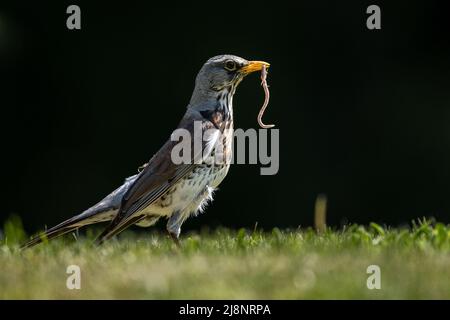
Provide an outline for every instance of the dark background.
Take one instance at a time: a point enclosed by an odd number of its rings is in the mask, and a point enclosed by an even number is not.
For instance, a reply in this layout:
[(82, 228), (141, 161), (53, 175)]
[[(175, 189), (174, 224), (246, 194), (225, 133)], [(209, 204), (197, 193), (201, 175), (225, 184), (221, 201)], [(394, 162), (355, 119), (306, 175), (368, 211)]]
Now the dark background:
[[(299, 1), (290, 4), (277, 1), (271, 4), (224, 1), (202, 4), (195, 2), (154, 4), (150, 2), (39, 2), (0, 4), (0, 90), (2, 155), (1, 162), (2, 205), (0, 209), (0, 222), (13, 213), (21, 215), (29, 232), (61, 221), (95, 203), (119, 185), (158, 150), (182, 117), (191, 94), (196, 73), (208, 57), (228, 52), (249, 59), (270, 61), (271, 102), (264, 119), (280, 128), (281, 146), (280, 172), (274, 176), (260, 176), (257, 165), (234, 165), (217, 193), (215, 203), (202, 215), (185, 223), (187, 229), (203, 226), (253, 227), (256, 220), (263, 228), (307, 226), (313, 223), (314, 201), (320, 192), (328, 195), (328, 224), (338, 226), (346, 222), (367, 223), (371, 221), (393, 225), (407, 223), (417, 217), (432, 216), (447, 223), (450, 219), (450, 67), (449, 12), (442, 1), (370, 1)], [(257, 128), (256, 116), (263, 99), (259, 76), (253, 74), (241, 84), (234, 100), (235, 126), (242, 128)], [(82, 12), (82, 30), (73, 32), (66, 28), (66, 9), (69, 4), (79, 4)], [(382, 11), (382, 29), (373, 31), (366, 29), (366, 7), (371, 4), (379, 4)]]

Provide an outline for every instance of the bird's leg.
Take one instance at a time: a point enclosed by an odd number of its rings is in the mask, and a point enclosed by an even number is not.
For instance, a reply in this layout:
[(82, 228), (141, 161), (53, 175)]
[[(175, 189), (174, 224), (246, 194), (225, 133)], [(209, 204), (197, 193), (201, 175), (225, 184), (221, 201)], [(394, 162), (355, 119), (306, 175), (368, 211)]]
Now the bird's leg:
[(178, 248), (181, 248), (181, 244), (179, 239), (177, 235), (177, 234), (174, 233), (168, 230), (167, 231), (170, 237)]
[(181, 226), (185, 219), (185, 217), (181, 211), (175, 211), (170, 217), (167, 223), (166, 228), (170, 236), (177, 246), (180, 247), (179, 235), (181, 230)]

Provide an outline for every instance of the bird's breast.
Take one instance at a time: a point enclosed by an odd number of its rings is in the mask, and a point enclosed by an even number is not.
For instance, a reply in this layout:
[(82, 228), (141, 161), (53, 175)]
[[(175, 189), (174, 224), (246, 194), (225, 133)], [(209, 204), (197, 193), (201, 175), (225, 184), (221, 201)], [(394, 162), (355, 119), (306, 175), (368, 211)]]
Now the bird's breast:
[(224, 124), (227, 130), (221, 130), (215, 144), (210, 152), (201, 164), (196, 165), (190, 172), (174, 185), (162, 196), (149, 207), (145, 211), (149, 214), (155, 214), (168, 217), (172, 215), (173, 212), (186, 210), (186, 208), (195, 208), (211, 195), (212, 191), (219, 186), (226, 176), (228, 172), (232, 158), (233, 125), (231, 120)]

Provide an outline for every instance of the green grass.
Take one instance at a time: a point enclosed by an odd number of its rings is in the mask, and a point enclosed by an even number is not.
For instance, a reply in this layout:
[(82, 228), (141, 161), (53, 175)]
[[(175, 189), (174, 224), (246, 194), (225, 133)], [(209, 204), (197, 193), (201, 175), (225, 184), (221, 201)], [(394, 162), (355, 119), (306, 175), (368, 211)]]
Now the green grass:
[[(415, 223), (411, 229), (391, 229), (372, 224), (366, 227), (353, 225), (337, 231), (328, 229), (320, 235), (310, 229), (285, 231), (276, 229), (269, 232), (242, 230), (236, 231), (221, 229), (215, 231), (182, 235), (182, 248), (177, 248), (167, 237), (156, 232), (138, 235), (130, 230), (117, 239), (98, 248), (91, 246), (92, 235), (76, 240), (70, 236), (21, 252), (17, 248), (17, 244), (24, 236), (18, 221), (13, 221), (4, 226), (4, 238), (0, 244), (0, 299), (251, 299), (442, 299), (450, 299), (450, 225), (425, 221)], [(66, 285), (66, 269), (68, 265), (78, 265), (81, 269), (81, 290), (67, 290)], [(381, 269), (381, 290), (369, 290), (366, 285), (367, 277), (366, 269), (370, 265), (378, 265)]]

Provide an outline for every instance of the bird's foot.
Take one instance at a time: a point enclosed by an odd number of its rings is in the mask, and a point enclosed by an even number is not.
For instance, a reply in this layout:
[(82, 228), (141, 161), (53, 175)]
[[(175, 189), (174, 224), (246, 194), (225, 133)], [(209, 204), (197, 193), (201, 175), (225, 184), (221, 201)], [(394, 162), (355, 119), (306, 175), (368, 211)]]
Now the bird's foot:
[(170, 237), (178, 248), (181, 248), (181, 244), (179, 239), (177, 235), (176, 234), (169, 231), (168, 232), (168, 233)]

